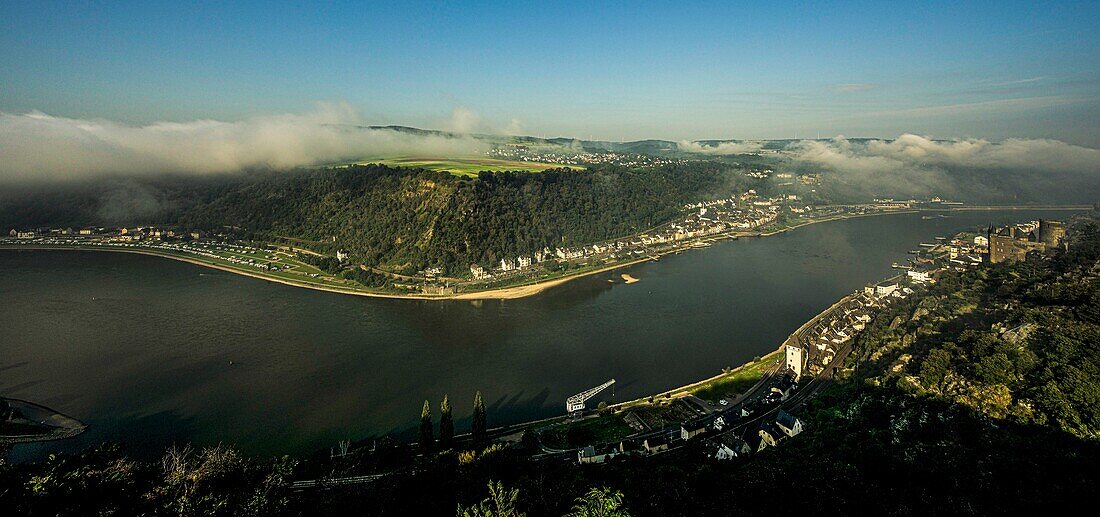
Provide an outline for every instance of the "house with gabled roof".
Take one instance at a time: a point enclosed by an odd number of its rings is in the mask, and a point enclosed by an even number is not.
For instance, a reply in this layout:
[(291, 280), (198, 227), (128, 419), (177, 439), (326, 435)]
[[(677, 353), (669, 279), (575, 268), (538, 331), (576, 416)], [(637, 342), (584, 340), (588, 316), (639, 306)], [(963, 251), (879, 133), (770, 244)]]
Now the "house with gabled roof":
[(668, 437), (663, 434), (646, 438), (642, 443), (642, 447), (647, 454), (653, 454), (668, 450), (670, 446), (670, 441)]
[(751, 453), (758, 453), (769, 447), (769, 442), (764, 439), (758, 429), (755, 430), (751, 428), (741, 437), (748, 447)]
[(776, 446), (781, 439), (785, 437), (783, 433), (775, 427), (775, 425), (769, 422), (763, 422), (758, 430), (758, 434), (763, 442), (767, 443), (767, 445), (772, 447)]
[(698, 420), (690, 422), (686, 422), (681, 425), (681, 434), (680, 432), (681, 439), (687, 441), (706, 432), (707, 424), (707, 420)]
[(802, 432), (803, 426), (801, 420), (783, 410), (780, 410), (775, 421), (775, 426), (784, 434), (789, 437), (793, 437)]
[(754, 452), (751, 446), (745, 441), (731, 433), (726, 433), (710, 440), (710, 456), (719, 460), (727, 460), (739, 457), (747, 456)]
[(620, 449), (613, 445), (609, 446), (592, 446), (590, 445), (578, 451), (578, 463), (583, 464), (596, 464), (603, 463), (621, 453)]

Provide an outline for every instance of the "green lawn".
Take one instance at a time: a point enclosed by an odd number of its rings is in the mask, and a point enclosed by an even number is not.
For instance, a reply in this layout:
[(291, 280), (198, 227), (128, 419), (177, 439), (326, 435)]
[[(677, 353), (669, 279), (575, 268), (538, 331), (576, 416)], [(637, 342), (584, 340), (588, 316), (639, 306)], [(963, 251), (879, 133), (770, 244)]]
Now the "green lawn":
[(575, 422), (569, 422), (545, 428), (540, 431), (540, 438), (543, 444), (550, 448), (561, 449), (575, 448), (595, 444), (616, 442), (634, 433), (634, 431), (620, 416), (607, 414), (596, 418), (592, 418)]
[(717, 400), (723, 398), (733, 397), (746, 391), (759, 381), (767, 371), (773, 367), (775, 362), (780, 356), (780, 352), (776, 351), (756, 361), (747, 364), (734, 371), (705, 384), (696, 387), (691, 390), (692, 394), (705, 400)]
[[(257, 248), (254, 254), (236, 250), (218, 249), (212, 245), (198, 245), (208, 252), (213, 253), (217, 257), (208, 257), (182, 251), (142, 247), (130, 248), (190, 259), (257, 275), (293, 281), (304, 284), (328, 287), (335, 287), (370, 292), (367, 288), (356, 282), (333, 276), (310, 265), (295, 259), (285, 252)], [(275, 264), (279, 266), (292, 266), (292, 269), (274, 271), (262, 270), (252, 266), (231, 262), (230, 258), (241, 259), (251, 259), (260, 264)], [(269, 256), (275, 256), (274, 260), (268, 259)], [(309, 276), (316, 273), (317, 277)]]

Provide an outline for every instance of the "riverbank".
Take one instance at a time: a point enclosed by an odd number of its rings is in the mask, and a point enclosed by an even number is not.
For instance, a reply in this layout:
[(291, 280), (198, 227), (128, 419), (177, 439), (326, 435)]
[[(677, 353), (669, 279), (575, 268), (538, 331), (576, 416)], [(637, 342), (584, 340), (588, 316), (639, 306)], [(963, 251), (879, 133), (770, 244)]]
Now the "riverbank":
[[(74, 450), (82, 444), (124, 439), (137, 454), (159, 454), (168, 440), (190, 441), (200, 446), (242, 442), (247, 454), (307, 454), (345, 439), (367, 439), (389, 433), (413, 439), (422, 402), (448, 393), (459, 414), (467, 414), (475, 388), (486, 394), (490, 427), (561, 415), (566, 397), (615, 377), (617, 392), (601, 398), (610, 404), (659, 393), (707, 378), (769, 353), (818, 312), (870, 282), (898, 274), (889, 264), (905, 260), (915, 243), (968, 228), (1042, 218), (1069, 220), (1068, 212), (1005, 212), (962, 212), (924, 220), (921, 214), (853, 219), (773, 238), (716, 244), (711, 251), (685, 252), (652, 263), (601, 274), (521, 300), (479, 303), (406, 303), (326, 295), (301, 289), (289, 289), (174, 262), (122, 255), (32, 252), (0, 254), (0, 276), (6, 280), (2, 298), (8, 317), (4, 338), (6, 365), (6, 395), (39, 401), (78, 418), (96, 418), (80, 439), (22, 450), (25, 455)], [(642, 280), (631, 288), (618, 279), (624, 271)], [(132, 416), (160, 414), (169, 404), (177, 412), (151, 420)], [(227, 410), (239, 411), (239, 418), (225, 420)], [(284, 430), (273, 436), (263, 430), (273, 426)]]
[[(731, 394), (732, 403), (736, 403), (755, 390), (780, 368), (780, 362), (786, 347), (792, 345), (802, 347), (801, 338), (813, 325), (830, 316), (841, 307), (858, 298), (862, 292), (858, 291), (842, 297), (806, 321), (793, 332), (773, 351), (763, 356), (759, 356), (732, 369), (723, 369), (722, 373), (663, 391), (606, 406), (610, 413), (592, 417), (597, 419), (608, 414), (614, 414), (642, 406), (666, 404), (671, 400), (687, 397), (713, 399), (705, 395), (724, 387)], [(839, 215), (812, 221), (807, 221), (782, 230), (754, 235), (768, 236), (820, 222), (860, 218), (873, 215), (918, 213), (930, 210), (900, 210), (896, 211), (868, 214)], [(931, 211), (985, 211), (1006, 210), (1002, 207), (976, 206)], [(847, 354), (849, 345), (845, 344), (840, 353), (833, 357), (833, 361), (825, 367), (826, 371), (837, 366)], [(1090, 207), (1041, 207), (1040, 210), (1060, 210), (1071, 211), (1088, 210)], [(526, 428), (538, 423), (556, 422), (556, 418), (516, 425), (517, 428)], [(879, 282), (899, 282), (906, 277), (902, 274), (883, 279)], [(1014, 207), (1007, 210), (1034, 210), (1029, 207)]]
[(396, 294), (364, 291), (314, 284), (303, 281), (296, 281), (230, 267), (180, 255), (139, 248), (132, 249), (98, 246), (14, 245), (0, 244), (0, 250), (55, 251), (82, 251), (124, 253), (164, 258), (290, 286), (339, 294), (380, 298), (412, 300), (465, 300), (510, 299), (528, 297), (571, 280), (614, 270), (653, 260), (652, 256), (608, 265), (548, 280), (538, 281), (533, 283), (473, 292), (440, 295), (420, 294)]
[(801, 334), (812, 325), (829, 315), (843, 304), (853, 299), (856, 293), (844, 296), (806, 321), (786, 338), (775, 350), (731, 369), (707, 378), (684, 385), (666, 390), (656, 394), (643, 396), (632, 400), (610, 405), (611, 409), (624, 409), (654, 400), (666, 399), (695, 393), (708, 387), (736, 377), (746, 369), (755, 368), (775, 362), (784, 352), (786, 345), (791, 343), (792, 339)]
[(700, 242), (714, 242), (727, 239), (746, 237), (768, 237), (815, 224), (856, 218), (897, 214), (910, 214), (925, 211), (941, 212), (1015, 210), (1059, 210), (1072, 211), (1089, 210), (1090, 206), (988, 206), (974, 206), (889, 210), (860, 214), (841, 214), (804, 221), (779, 229), (763, 232), (734, 231), (689, 240), (649, 256), (605, 265), (577, 272), (569, 272), (559, 277), (543, 280), (536, 280), (512, 286), (449, 294), (391, 293), (360, 289), (344, 288), (279, 277), (268, 274), (231, 267), (192, 257), (145, 248), (129, 248), (75, 245), (71, 246), (43, 245), (0, 244), (0, 250), (46, 250), (101, 251), (136, 254), (170, 259), (285, 285), (339, 294), (379, 298), (413, 300), (486, 300), (515, 299), (533, 296), (573, 280), (635, 265), (656, 259), (662, 256), (687, 250)]
[(465, 293), (451, 296), (449, 298), (463, 300), (492, 299), (508, 299), (521, 298), (534, 295), (551, 288), (565, 283), (575, 279), (602, 273), (654, 260), (651, 256), (634, 260), (612, 264), (575, 274), (566, 275), (555, 279), (537, 282), (532, 284), (475, 292)]
[(85, 424), (74, 418), (42, 405), (19, 399), (0, 398), (3, 405), (12, 415), (10, 419), (0, 423), (0, 445), (5, 446), (59, 440), (76, 436), (84, 432), (88, 428)]
[(806, 221), (787, 227), (767, 232), (755, 233), (747, 233), (742, 236), (756, 236), (765, 237), (787, 232), (802, 227), (818, 223), (874, 216), (928, 212), (956, 212), (979, 211), (1023, 211), (1036, 210), (1059, 211), (1077, 211), (1090, 210), (1092, 206), (1078, 205), (1061, 206), (1057, 205), (1047, 206), (1003, 206), (986, 205), (982, 206), (947, 207), (941, 208), (924, 208), (895, 210), (861, 214), (839, 214), (823, 218)]

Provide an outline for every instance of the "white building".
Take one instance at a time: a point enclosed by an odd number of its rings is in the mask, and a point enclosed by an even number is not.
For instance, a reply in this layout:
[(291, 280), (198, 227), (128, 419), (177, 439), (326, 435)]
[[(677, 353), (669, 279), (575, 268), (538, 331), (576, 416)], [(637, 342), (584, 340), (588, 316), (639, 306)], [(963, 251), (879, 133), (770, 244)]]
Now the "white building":
[(714, 447), (713, 457), (717, 460), (730, 460), (738, 457), (735, 451), (724, 443), (718, 442)]
[(776, 427), (782, 432), (789, 437), (792, 437), (802, 432), (803, 426), (801, 420), (783, 410), (780, 410), (775, 421)]
[(793, 372), (796, 380), (801, 376), (803, 361), (802, 347), (793, 345), (787, 345), (785, 349), (786, 367)]
[(604, 463), (609, 459), (613, 458), (619, 454), (618, 450), (614, 448), (605, 448), (597, 449), (592, 446), (588, 446), (578, 451), (578, 463), (583, 464), (595, 464)]
[(685, 441), (700, 435), (706, 431), (706, 424), (702, 422), (692, 422), (690, 423), (683, 423), (681, 426), (681, 439)]
[(875, 286), (874, 294), (876, 298), (883, 298), (892, 295), (898, 288), (898, 284), (894, 283), (887, 284), (879, 285)]
[(907, 277), (912, 281), (916, 283), (926, 283), (932, 281), (935, 270), (927, 269), (920, 269), (914, 268), (907, 271)]

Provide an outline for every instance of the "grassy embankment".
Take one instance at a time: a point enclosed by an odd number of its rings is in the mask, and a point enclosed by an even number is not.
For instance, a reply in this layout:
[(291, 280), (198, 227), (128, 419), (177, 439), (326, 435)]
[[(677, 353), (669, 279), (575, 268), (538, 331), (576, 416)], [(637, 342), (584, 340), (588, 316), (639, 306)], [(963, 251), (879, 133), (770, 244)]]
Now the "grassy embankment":
[(734, 397), (746, 391), (754, 385), (774, 366), (775, 362), (782, 354), (779, 350), (736, 368), (728, 373), (709, 380), (687, 390), (692, 394), (705, 400), (716, 400), (728, 397)]
[[(280, 251), (261, 250), (254, 254), (204, 247), (204, 251), (212, 253), (214, 257), (199, 255), (182, 251), (142, 246), (100, 245), (53, 245), (31, 244), (29, 245), (9, 245), (4, 248), (30, 250), (38, 249), (49, 250), (95, 251), (117, 252), (147, 255), (173, 259), (234, 273), (301, 286), (368, 293), (367, 289), (356, 282), (336, 277), (315, 267), (295, 259), (290, 254)], [(258, 264), (271, 264), (281, 268), (275, 271), (267, 270), (233, 261), (251, 259)], [(281, 269), (289, 265), (292, 269)]]

